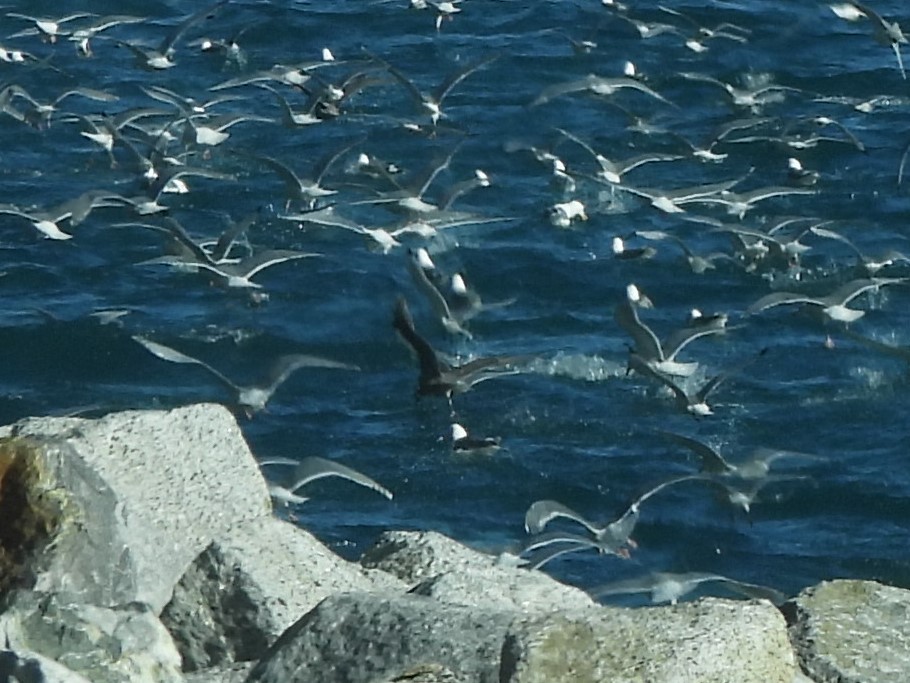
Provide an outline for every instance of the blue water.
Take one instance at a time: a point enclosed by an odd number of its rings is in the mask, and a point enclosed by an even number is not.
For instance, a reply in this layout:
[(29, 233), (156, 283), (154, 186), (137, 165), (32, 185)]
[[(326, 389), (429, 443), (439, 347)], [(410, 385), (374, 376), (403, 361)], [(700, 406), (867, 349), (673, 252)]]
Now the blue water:
[[(175, 68), (147, 71), (110, 38), (154, 44), (198, 3), (172, 1), (91, 3), (94, 12), (149, 16), (145, 22), (113, 28), (93, 40), (94, 57), (79, 58), (70, 42), (42, 43), (36, 35), (0, 40), (0, 45), (48, 59), (54, 70), (0, 63), (0, 81), (18, 83), (42, 103), (77, 85), (115, 93), (116, 103), (69, 97), (43, 130), (0, 114), (0, 201), (44, 208), (99, 187), (134, 196), (142, 187), (123, 148), (115, 147), (116, 167), (62, 112), (114, 114), (136, 106), (158, 106), (139, 87), (157, 84), (204, 102), (211, 86), (246, 72), (315, 59), (327, 45), (341, 63), (318, 72), (339, 81), (371, 53), (382, 57), (429, 91), (463, 65), (492, 54), (499, 57), (455, 87), (444, 101), (445, 124), (468, 132), (421, 136), (404, 130), (403, 121), (428, 123), (402, 86), (391, 79), (351, 97), (339, 119), (295, 130), (262, 121), (234, 125), (227, 141), (190, 161), (235, 175), (236, 181), (186, 178), (193, 192), (160, 199), (194, 237), (215, 237), (230, 218), (261, 211), (248, 239), (258, 248), (302, 249), (323, 255), (265, 270), (257, 278), (270, 300), (252, 307), (244, 293), (210, 286), (204, 277), (135, 264), (163, 254), (164, 239), (156, 231), (111, 226), (137, 218), (125, 208), (99, 208), (64, 241), (46, 240), (22, 218), (0, 214), (0, 349), (0, 421), (80, 409), (160, 408), (230, 398), (202, 369), (158, 361), (130, 338), (137, 333), (204, 359), (236, 380), (254, 382), (281, 353), (314, 353), (359, 365), (362, 372), (303, 369), (279, 389), (266, 411), (240, 422), (257, 457), (327, 456), (361, 469), (395, 492), (393, 502), (337, 480), (312, 485), (313, 500), (296, 510), (282, 510), (347, 557), (356, 557), (385, 529), (435, 529), (492, 552), (524, 539), (523, 512), (537, 498), (555, 498), (600, 523), (615, 519), (636, 496), (662, 480), (695, 471), (698, 464), (655, 432), (664, 428), (706, 440), (734, 458), (759, 445), (823, 455), (824, 462), (781, 462), (778, 472), (808, 477), (772, 485), (747, 517), (716, 499), (708, 486), (680, 485), (644, 503), (632, 560), (586, 552), (563, 556), (545, 568), (563, 580), (587, 587), (652, 571), (710, 571), (792, 592), (825, 578), (860, 577), (910, 587), (910, 470), (907, 452), (907, 364), (868, 349), (786, 306), (745, 317), (745, 308), (775, 287), (824, 293), (856, 276), (855, 257), (845, 245), (808, 234), (800, 269), (746, 269), (731, 259), (698, 276), (669, 241), (648, 261), (614, 260), (610, 240), (640, 229), (671, 231), (699, 251), (732, 250), (729, 238), (580, 177), (574, 195), (586, 204), (590, 219), (563, 230), (547, 222), (547, 207), (570, 198), (551, 183), (550, 169), (527, 152), (505, 153), (508, 140), (548, 147), (561, 126), (613, 159), (651, 151), (689, 155), (680, 138), (704, 143), (721, 124), (755, 115), (772, 119), (759, 131), (777, 134), (806, 117), (829, 116), (846, 126), (866, 148), (830, 141), (797, 153), (768, 142), (716, 145), (726, 160), (706, 164), (692, 157), (630, 170), (628, 185), (666, 189), (748, 176), (736, 190), (785, 184), (788, 155), (822, 173), (814, 194), (759, 202), (741, 223), (759, 227), (787, 214), (823, 219), (866, 251), (910, 250), (906, 230), (910, 201), (896, 179), (910, 117), (908, 90), (891, 49), (874, 42), (869, 22), (842, 22), (823, 2), (664, 2), (707, 26), (734, 22), (749, 32), (746, 43), (718, 37), (697, 54), (673, 31), (642, 40), (630, 22), (595, 2), (469, 0), (436, 32), (434, 10), (409, 10), (404, 2), (231, 2), (215, 17), (190, 29), (178, 45)], [(432, 239), (403, 238), (406, 247), (426, 246), (444, 271), (462, 270), (487, 302), (515, 298), (513, 305), (483, 312), (469, 324), (473, 340), (447, 336), (407, 273), (405, 247), (384, 255), (354, 233), (280, 220), (285, 200), (278, 175), (231, 152), (269, 153), (304, 174), (327, 151), (363, 137), (355, 149), (418, 172), (439, 152), (462, 146), (428, 192), (430, 200), (480, 167), (493, 183), (458, 199), (456, 209), (513, 220), (451, 229)], [(711, 395), (715, 414), (700, 421), (678, 411), (671, 398), (645, 377), (625, 375), (626, 339), (611, 313), (633, 281), (656, 303), (640, 315), (663, 336), (683, 321), (691, 308), (727, 312), (735, 329), (722, 337), (696, 341), (681, 355), (702, 365), (700, 378), (769, 348), (766, 354)], [(501, 353), (537, 353), (532, 372), (482, 384), (454, 400), (458, 418), (474, 434), (501, 436), (505, 448), (491, 458), (454, 457), (449, 444), (449, 410), (444, 400), (414, 398), (417, 366), (390, 326), (393, 303), (400, 293), (409, 300), (419, 330), (442, 352), (466, 358)], [(581, 91), (529, 108), (544, 87), (588, 75), (618, 76), (629, 58), (669, 104), (632, 90), (607, 98), (671, 132), (646, 135), (629, 130), (623, 111)], [(853, 305), (869, 312), (851, 329), (891, 343), (908, 343), (908, 290), (898, 285), (858, 299)], [(373, 195), (354, 184), (379, 183), (346, 172), (357, 154), (348, 154), (326, 176), (338, 211), (370, 225), (390, 225), (396, 216), (377, 206), (345, 206)], [(719, 86), (678, 77), (679, 72), (699, 73), (738, 85), (747, 74), (798, 89), (754, 112), (733, 106)], [(246, 86), (212, 111), (279, 116), (272, 93)], [(243, 69), (191, 46), (200, 36), (228, 37), (242, 25)], [(630, 3), (627, 17), (691, 28), (650, 1)], [(13, 5), (28, 14), (59, 16), (82, 9), (81, 3), (30, 2)], [(556, 150), (572, 171), (594, 174), (593, 159), (570, 142)], [(127, 309), (119, 325), (102, 325), (88, 314), (100, 309)], [(686, 212), (738, 223), (721, 208), (689, 205)], [(875, 3), (884, 17), (907, 21), (901, 2)], [(598, 43), (589, 54), (575, 54), (564, 34)], [(0, 18), (3, 36), (28, 28), (27, 21)], [(909, 265), (896, 262), (878, 275), (910, 277)], [(853, 105), (883, 95), (870, 114)], [(304, 98), (275, 83), (300, 108)], [(813, 130), (845, 140), (835, 126)]]

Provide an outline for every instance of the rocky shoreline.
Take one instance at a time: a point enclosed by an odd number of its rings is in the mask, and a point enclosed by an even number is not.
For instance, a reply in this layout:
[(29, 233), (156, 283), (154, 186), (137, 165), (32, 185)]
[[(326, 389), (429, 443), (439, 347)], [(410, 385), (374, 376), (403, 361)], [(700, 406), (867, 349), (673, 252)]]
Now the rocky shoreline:
[(434, 532), (387, 532), (357, 564), (338, 557), (307, 532), (274, 516), (266, 484), (232, 414), (219, 405), (203, 404), (167, 411), (123, 412), (96, 419), (30, 418), (0, 430), (0, 680), (64, 682), (321, 682), (380, 683), (393, 681), (546, 683), (596, 681), (726, 683), (813, 681), (869, 682), (910, 680), (910, 592), (868, 581), (836, 580), (807, 589), (779, 609), (767, 601), (708, 598), (672, 606), (633, 609), (599, 606), (585, 593), (540, 573), (511, 566)]

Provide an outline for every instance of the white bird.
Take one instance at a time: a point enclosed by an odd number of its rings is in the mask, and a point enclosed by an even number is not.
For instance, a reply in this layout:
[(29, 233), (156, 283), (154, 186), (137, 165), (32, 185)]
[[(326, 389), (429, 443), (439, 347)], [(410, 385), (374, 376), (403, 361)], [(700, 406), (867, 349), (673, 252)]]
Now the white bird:
[(495, 54), (472, 62), (450, 75), (432, 91), (428, 93), (423, 92), (399, 70), (384, 60), (374, 57), (379, 62), (384, 65), (390, 74), (403, 85), (417, 105), (424, 111), (429, 114), (433, 126), (437, 125), (439, 120), (445, 117), (442, 107), (442, 103), (454, 87), (474, 72), (497, 59), (499, 55)]
[(182, 21), (167, 34), (157, 48), (150, 48), (143, 45), (118, 40), (114, 41), (119, 45), (128, 49), (134, 53), (143, 67), (153, 70), (163, 70), (175, 67), (176, 63), (173, 58), (176, 51), (176, 44), (193, 25), (210, 17), (220, 9), (223, 5), (227, 4), (228, 0), (218, 0), (218, 1), (194, 13)]
[(777, 590), (755, 584), (740, 582), (718, 574), (699, 572), (678, 573), (654, 572), (641, 577), (611, 582), (589, 589), (588, 593), (594, 598), (617, 595), (639, 593), (649, 593), (652, 604), (669, 603), (674, 606), (679, 599), (696, 589), (698, 585), (708, 582), (718, 582), (730, 589), (751, 599), (765, 599), (775, 604), (783, 603), (787, 596)]
[(354, 469), (333, 460), (312, 456), (297, 460), (286, 458), (269, 458), (258, 461), (260, 466), (279, 465), (285, 465), (295, 467), (291, 477), (292, 485), (285, 487), (270, 481), (268, 485), (270, 496), (274, 499), (286, 505), (299, 505), (308, 501), (309, 497), (300, 496), (296, 492), (311, 482), (328, 477), (336, 477), (348, 480), (377, 492), (388, 500), (393, 498), (393, 493), (373, 479)]
[(781, 291), (771, 293), (761, 298), (747, 308), (746, 313), (751, 315), (779, 305), (799, 304), (807, 307), (811, 307), (822, 314), (824, 320), (848, 323), (853, 322), (863, 316), (866, 312), (849, 308), (847, 304), (865, 292), (878, 290), (882, 286), (899, 284), (907, 282), (907, 278), (868, 278), (853, 280), (842, 285), (827, 296), (816, 297), (806, 294)]
[(669, 431), (659, 430), (660, 435), (688, 449), (701, 459), (700, 471), (704, 473), (748, 480), (761, 479), (768, 476), (772, 464), (778, 460), (787, 458), (803, 460), (818, 461), (826, 460), (823, 457), (806, 453), (762, 447), (752, 449), (746, 458), (732, 462), (723, 457), (718, 450), (699, 440)]
[(580, 200), (575, 199), (566, 202), (554, 204), (550, 208), (548, 212), (550, 222), (556, 227), (566, 228), (570, 227), (575, 220), (580, 220), (585, 221), (589, 219), (584, 205)]
[(585, 77), (555, 84), (546, 88), (531, 102), (530, 106), (534, 107), (544, 104), (557, 97), (583, 91), (588, 91), (601, 96), (610, 96), (624, 89), (632, 89), (646, 94), (667, 104), (672, 105), (667, 99), (635, 78), (624, 77), (603, 77), (591, 74)]
[(273, 364), (266, 383), (242, 386), (235, 383), (218, 370), (205, 362), (182, 353), (172, 348), (138, 335), (134, 335), (133, 339), (156, 357), (172, 363), (197, 365), (204, 369), (233, 394), (235, 403), (242, 408), (250, 417), (253, 413), (263, 410), (277, 389), (296, 371), (305, 367), (318, 367), (351, 370), (360, 370), (356, 366), (316, 356), (301, 354), (290, 354), (279, 357)]
[[(688, 475), (668, 480), (659, 484), (636, 498), (619, 518), (604, 526), (592, 522), (571, 508), (555, 500), (537, 500), (528, 509), (525, 516), (525, 530), (533, 536), (525, 545), (522, 553), (537, 551), (553, 545), (568, 544), (569, 548), (562, 552), (571, 552), (588, 547), (595, 547), (601, 552), (613, 554), (628, 559), (630, 548), (637, 548), (637, 543), (631, 538), (640, 516), (640, 505), (664, 489), (682, 482), (705, 479), (699, 475)], [(590, 533), (590, 537), (560, 532), (543, 533), (547, 525), (556, 518), (568, 519), (582, 526)], [(556, 554), (547, 552), (530, 558), (528, 567), (533, 569), (554, 558)]]
[[(667, 337), (666, 341), (662, 344), (652, 329), (641, 321), (637, 311), (638, 305), (628, 295), (614, 308), (614, 318), (619, 326), (633, 339), (633, 352), (656, 371), (680, 377), (691, 376), (699, 365), (695, 362), (681, 362), (676, 360), (677, 354), (692, 341), (701, 337), (725, 332), (726, 318), (714, 325), (689, 326), (676, 331)], [(639, 293), (636, 287), (633, 294)]]
[(671, 390), (680, 409), (696, 417), (703, 417), (714, 414), (707, 402), (708, 396), (718, 388), (720, 384), (752, 363), (768, 351), (765, 347), (759, 354), (721, 372), (713, 376), (694, 392), (677, 384), (669, 375), (654, 368), (652, 364), (634, 351), (629, 353), (629, 365), (631, 369), (657, 380)]
[(854, 21), (864, 17), (869, 19), (873, 25), (874, 37), (879, 43), (890, 46), (894, 51), (903, 80), (907, 79), (899, 46), (908, 42), (907, 38), (897, 22), (888, 22), (876, 12), (867, 6), (851, 0), (850, 2), (828, 5), (838, 17), (850, 21)]

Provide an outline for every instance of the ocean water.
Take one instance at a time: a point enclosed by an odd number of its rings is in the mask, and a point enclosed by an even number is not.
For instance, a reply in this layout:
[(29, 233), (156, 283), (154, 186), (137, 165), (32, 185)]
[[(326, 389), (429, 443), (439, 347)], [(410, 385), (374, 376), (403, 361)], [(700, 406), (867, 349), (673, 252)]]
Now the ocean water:
[[(774, 447), (819, 455), (819, 460), (775, 462), (777, 474), (747, 516), (696, 482), (670, 488), (642, 504), (636, 547), (628, 560), (591, 551), (567, 554), (544, 566), (554, 577), (585, 588), (656, 571), (710, 571), (792, 594), (822, 578), (857, 577), (910, 587), (910, 463), (907, 448), (907, 362), (861, 345), (835, 324), (827, 325), (784, 305), (748, 316), (745, 309), (772, 290), (825, 293), (865, 275), (847, 244), (808, 232), (799, 263), (748, 265), (718, 224), (766, 230), (784, 216), (807, 219), (782, 231), (793, 238), (809, 224), (846, 235), (864, 253), (909, 250), (907, 185), (898, 185), (902, 152), (909, 139), (908, 85), (891, 48), (875, 41), (870, 20), (840, 20), (824, 2), (628, 2), (624, 11), (597, 2), (466, 0), (436, 28), (437, 11), (410, 9), (405, 2), (229, 2), (176, 42), (175, 68), (142, 69), (123, 41), (155, 45), (199, 5), (183, 1), (92, 3), (92, 12), (137, 15), (144, 21), (110, 28), (92, 40), (93, 57), (80, 57), (66, 37), (47, 43), (34, 34), (0, 39), (1, 46), (36, 58), (22, 64), (0, 62), (0, 80), (47, 104), (74, 86), (115, 94), (117, 100), (63, 99), (47, 125), (34, 126), (0, 113), (0, 201), (37, 212), (96, 188), (134, 197), (144, 190), (128, 150), (115, 144), (114, 165), (71, 115), (116, 114), (139, 106), (173, 109), (175, 114), (139, 122), (161, 124), (177, 119), (176, 108), (152, 100), (142, 89), (157, 85), (205, 103), (213, 85), (275, 66), (319, 60), (325, 46), (339, 62), (313, 73), (331, 83), (369, 66), (373, 55), (390, 63), (426, 93), (475, 60), (496, 57), (450, 89), (436, 131), (402, 84), (380, 68), (378, 81), (343, 102), (343, 116), (296, 130), (282, 127), (274, 94), (251, 85), (220, 91), (237, 97), (210, 107), (212, 115), (243, 112), (274, 121), (247, 121), (229, 127), (230, 138), (183, 160), (234, 178), (185, 177), (189, 194), (163, 194), (160, 202), (196, 239), (216, 238), (228, 220), (258, 212), (247, 239), (256, 248), (303, 250), (321, 255), (265, 269), (255, 277), (268, 301), (252, 304), (247, 292), (212, 286), (206, 277), (140, 263), (166, 252), (163, 232), (117, 224), (138, 220), (163, 225), (161, 217), (137, 217), (128, 207), (97, 208), (81, 225), (59, 225), (74, 236), (64, 241), (46, 239), (22, 217), (0, 212), (0, 420), (90, 410), (89, 414), (231, 399), (201, 367), (170, 364), (149, 354), (131, 336), (141, 335), (201, 358), (237, 382), (255, 382), (284, 353), (313, 353), (360, 366), (360, 372), (306, 368), (292, 375), (264, 411), (249, 419), (237, 413), (253, 452), (260, 458), (317, 456), (343, 461), (380, 481), (396, 494), (392, 502), (343, 481), (319, 481), (306, 488), (313, 500), (295, 509), (278, 509), (347, 557), (357, 557), (384, 529), (434, 529), (494, 553), (526, 540), (523, 515), (535, 499), (556, 499), (600, 524), (618, 518), (634, 498), (659, 482), (698, 471), (698, 461), (657, 431), (669, 429), (713, 444), (735, 461), (756, 447)], [(392, 185), (366, 176), (354, 164), (359, 152), (396, 164), (396, 179), (420, 173), (433, 159), (456, 149), (425, 195), (429, 201), (482, 168), (492, 184), (457, 198), (453, 208), (482, 217), (502, 219), (439, 231), (435, 237), (407, 235), (387, 254), (354, 232), (281, 219), (286, 202), (281, 178), (267, 166), (243, 155), (264, 153), (307, 175), (320, 158), (346, 144), (354, 145), (329, 170), (321, 184), (336, 191), (320, 203), (370, 227), (391, 226), (400, 218), (381, 205), (364, 203)], [(694, 342), (680, 356), (699, 363), (698, 380), (754, 358), (710, 395), (715, 414), (696, 420), (651, 378), (625, 373), (629, 341), (612, 312), (633, 282), (653, 300), (654, 308), (640, 312), (661, 338), (684, 322), (691, 309), (729, 314), (729, 332)], [(462, 361), (492, 354), (534, 354), (528, 372), (478, 385), (453, 400), (457, 418), (472, 434), (502, 437), (503, 450), (489, 457), (453, 455), (445, 399), (416, 397), (417, 363), (391, 326), (395, 297), (407, 298), (419, 330), (440, 351)], [(614, 160), (652, 151), (680, 157), (628, 171), (622, 182), (634, 188), (675, 188), (740, 179), (736, 192), (788, 184), (787, 157), (819, 172), (811, 193), (757, 201), (744, 216), (728, 215), (723, 205), (686, 204), (684, 213), (662, 213), (639, 196), (591, 179), (599, 167), (587, 151), (561, 136), (558, 127)], [(515, 302), (483, 311), (467, 324), (473, 338), (447, 335), (407, 271), (407, 249), (425, 246), (444, 273), (461, 271), (485, 301)], [(854, 333), (895, 345), (908, 343), (910, 290), (900, 284), (862, 295), (851, 304), (867, 314), (849, 326)], [(630, 247), (653, 245), (653, 259), (627, 260), (612, 256), (613, 237), (659, 229), (685, 240), (698, 253), (725, 252), (712, 270), (695, 274), (674, 242), (629, 238)], [(547, 87), (594, 75), (618, 78), (627, 59), (662, 100), (636, 88), (604, 96), (578, 90), (530, 106)], [(775, 84), (770, 101), (750, 109), (701, 76), (739, 87)], [(578, 198), (589, 219), (558, 228), (547, 219), (553, 204)], [(199, 38), (238, 38), (244, 63), (201, 52)], [(81, 3), (29, 2), (8, 7), (36, 17), (81, 12)], [(554, 183), (550, 165), (526, 149), (552, 150), (575, 175), (576, 189)], [(684, 142), (707, 145), (727, 123), (740, 123), (712, 148), (723, 160), (703, 161)], [(910, 276), (910, 265), (897, 259), (876, 274), (890, 279)], [(642, 39), (633, 22), (663, 23), (676, 28)], [(0, 17), (5, 37), (33, 26), (26, 19)], [(896, 1), (874, 5), (889, 20), (908, 20)], [(771, 138), (827, 136), (804, 150)], [(289, 86), (272, 82), (299, 109), (307, 100)], [(92, 313), (111, 309), (129, 312), (105, 326)], [(632, 115), (650, 121), (648, 133), (629, 128)], [(569, 39), (595, 42), (588, 52), (575, 52)], [(697, 32), (733, 23), (712, 40)], [(167, 153), (180, 154), (180, 123)], [(19, 95), (9, 106), (26, 111), (31, 105)], [(564, 519), (552, 527), (580, 531)]]

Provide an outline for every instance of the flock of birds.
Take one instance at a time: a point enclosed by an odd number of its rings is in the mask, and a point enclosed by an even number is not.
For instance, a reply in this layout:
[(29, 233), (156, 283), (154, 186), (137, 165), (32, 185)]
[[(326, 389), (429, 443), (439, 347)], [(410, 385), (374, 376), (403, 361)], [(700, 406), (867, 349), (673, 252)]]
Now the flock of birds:
[[(18, 198), (42, 183), (47, 169), (36, 169), (21, 193), (10, 183), (0, 208), (5, 239), (36, 246), (35, 257), (67, 262), (94, 230), (126, 235), (154, 253), (138, 263), (179, 297), (195, 282), (225, 289), (224, 301), (238, 301), (267, 317), (270, 281), (353, 250), (366, 254), (370, 268), (392, 275), (397, 293), (376, 298), (386, 323), (374, 336), (397, 334), (416, 361), (416, 372), (402, 353), (393, 372), (415, 372), (416, 397), (443, 406), (451, 427), (451, 450), (460, 455), (499, 457), (509, 439), (469, 433), (466, 407), (482, 382), (521, 374), (560, 375), (560, 347), (527, 352), (528, 340), (515, 339), (517, 352), (487, 354), (483, 331), (526, 304), (519, 289), (498, 300), (484, 298), (459, 260), (460, 241), (505, 244), (542, 229), (569, 243), (596, 230), (609, 236), (599, 261), (612, 261), (621, 278), (602, 322), (620, 349), (610, 380), (634, 386), (659, 417), (676, 410), (704, 431), (718, 409), (712, 397), (756, 371), (776, 350), (765, 324), (785, 307), (806, 312), (820, 353), (849, 342), (908, 361), (910, 351), (856, 325), (871, 301), (882, 310), (906, 296), (908, 257), (886, 231), (862, 230), (825, 216), (829, 188), (842, 186), (871, 153), (863, 132), (874, 118), (907, 105), (903, 95), (852, 97), (776, 82), (774, 74), (752, 71), (728, 82), (717, 74), (715, 55), (751, 55), (756, 30), (713, 16), (736, 13), (719, 0), (694, 9), (607, 0), (571, 6), (588, 21), (534, 30), (533, 39), (548, 51), (529, 59), (515, 37), (538, 3), (514, 12), (491, 46), (476, 35), (444, 53), (451, 62), (443, 73), (427, 77), (425, 66), (330, 36), (303, 61), (274, 61), (270, 30), (307, 19), (307, 5), (222, 0), (182, 16), (4, 13), (0, 19), (0, 133), (6, 141), (21, 139), (50, 168), (63, 145), (103, 185), (78, 192), (79, 178), (37, 192), (61, 200), (27, 204)], [(527, 538), (503, 557), (535, 569), (567, 553), (591, 551), (627, 559), (639, 548), (632, 534), (651, 499), (701, 487), (748, 516), (753, 506), (817, 483), (830, 459), (824, 455), (759, 445), (743, 458), (720, 452), (720, 435), (697, 437), (680, 421), (680, 430), (650, 430), (698, 464), (686, 472), (673, 471), (631, 501), (616, 520), (599, 524), (557, 499), (531, 501), (524, 519)], [(93, 314), (127, 334), (147, 355), (144, 373), (158, 372), (167, 363), (196, 367), (224, 388), (239, 411), (253, 418), (297, 372), (342, 385), (366, 369), (339, 354), (280, 354), (260, 384), (244, 385), (160, 335), (131, 325), (130, 311), (100, 308)], [(440, 45), (470, 19), (482, 29), (491, 2), (412, 0), (409, 6), (379, 1), (368, 10), (406, 15), (395, 23), (409, 40)], [(590, 589), (597, 597), (645, 591), (654, 602), (675, 601), (704, 583), (715, 582), (746, 596), (784, 600), (779, 590), (713, 573), (655, 571)], [(303, 486), (334, 475), (393, 498), (386, 486), (338, 461), (262, 458), (275, 501), (290, 508), (304, 503)], [(896, 21), (859, 2), (819, 5), (833, 30), (855, 31), (855, 43), (878, 48), (850, 23), (864, 28), (897, 57), (896, 82), (905, 79), (901, 47), (907, 41)], [(702, 312), (686, 292), (691, 277), (736, 279), (758, 295), (739, 311)], [(647, 294), (650, 269), (681, 282), (677, 295), (692, 311), (669, 335), (656, 331), (666, 316)], [(647, 73), (609, 51), (616, 36), (638, 36), (642, 53), (664, 55), (659, 72)], [(758, 344), (728, 364), (716, 364), (711, 355), (734, 344), (744, 327)], [(518, 70), (539, 69), (543, 86), (526, 98), (508, 79)], [(223, 231), (195, 207), (199, 195), (230, 213)], [(508, 137), (479, 134), (490, 116), (511, 117)], [(497, 190), (525, 194), (502, 212), (491, 208)], [(692, 120), (689, 103), (696, 101), (715, 115), (713, 121)], [(290, 233), (298, 244), (263, 246), (269, 235)], [(104, 74), (109, 63), (133, 75), (123, 84)], [(502, 159), (497, 170), (475, 167), (474, 159)], [(609, 127), (608, 135), (589, 125), (579, 111)], [(890, 53), (880, 49), (881, 72), (890, 73)], [(533, 252), (545, 273), (549, 251)], [(893, 168), (897, 197), (904, 163)], [(250, 212), (234, 215), (235, 207), (253, 202)]]

